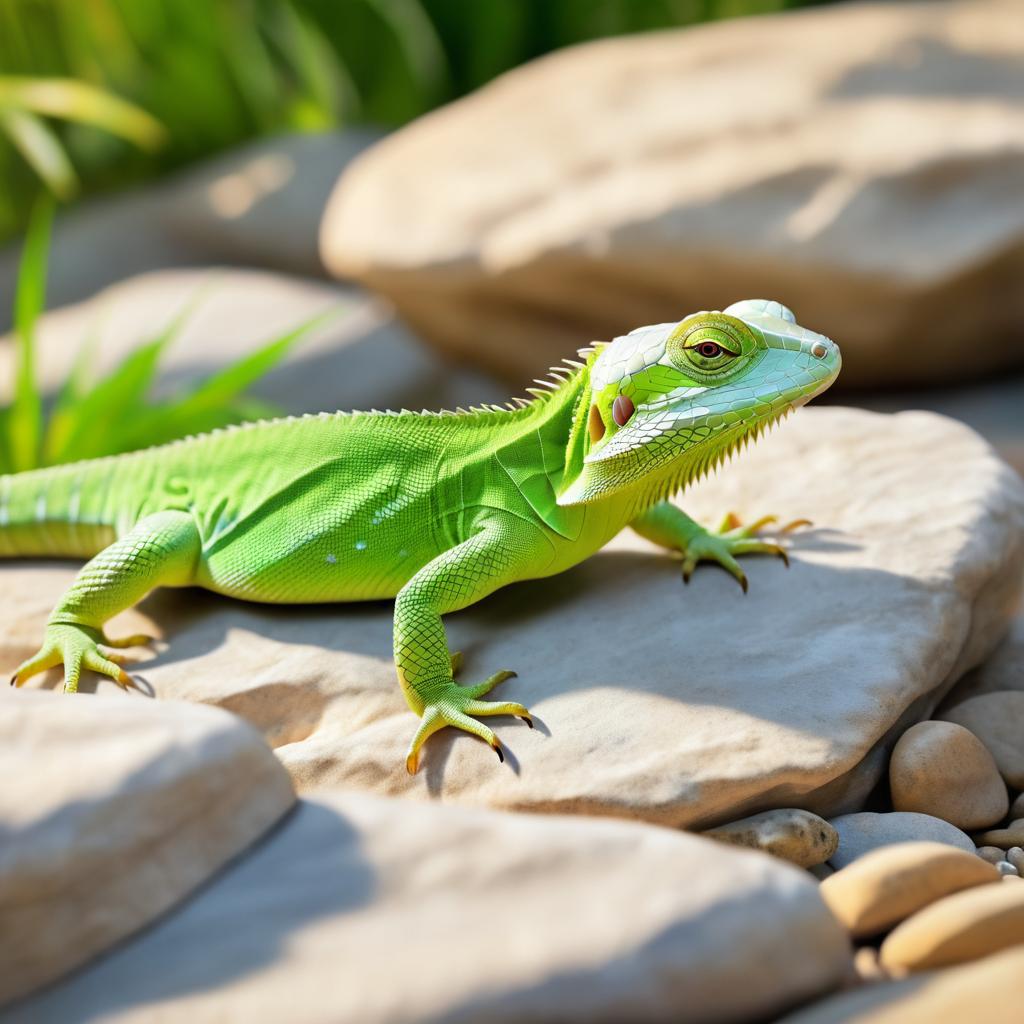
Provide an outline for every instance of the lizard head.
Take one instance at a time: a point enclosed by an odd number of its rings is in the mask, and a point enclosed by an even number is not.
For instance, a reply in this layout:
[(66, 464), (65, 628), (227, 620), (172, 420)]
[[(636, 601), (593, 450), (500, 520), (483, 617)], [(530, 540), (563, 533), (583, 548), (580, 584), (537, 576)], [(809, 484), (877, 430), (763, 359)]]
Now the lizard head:
[(664, 497), (702, 474), (746, 440), (759, 435), (769, 425), (827, 389), (840, 372), (840, 350), (830, 339), (799, 326), (791, 311), (777, 302), (745, 299), (720, 312), (699, 312), (678, 323), (641, 327), (603, 347), (591, 364), (583, 464), (558, 497), (559, 506), (581, 504), (618, 492), (642, 480), (650, 494)]

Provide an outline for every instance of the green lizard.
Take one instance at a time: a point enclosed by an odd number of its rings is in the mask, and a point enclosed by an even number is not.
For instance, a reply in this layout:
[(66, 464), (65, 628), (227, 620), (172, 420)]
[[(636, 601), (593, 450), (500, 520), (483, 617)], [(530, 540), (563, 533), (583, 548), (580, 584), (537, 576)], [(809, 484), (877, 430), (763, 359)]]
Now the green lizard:
[(51, 555), (91, 557), (48, 619), (42, 648), (16, 670), (12, 684), (63, 663), (66, 693), (76, 691), (83, 668), (130, 684), (119, 649), (145, 642), (147, 637), (107, 638), (103, 623), (157, 586), (199, 586), (240, 599), (263, 602), (343, 602), (394, 597), (394, 654), (400, 687), (420, 722), (408, 752), (407, 769), (415, 773), (424, 740), (446, 725), (481, 737), (502, 757), (501, 744), (479, 717), (509, 714), (533, 722), (521, 704), (480, 699), (513, 672), (499, 671), (475, 686), (456, 684), (457, 657), (449, 653), (441, 616), (478, 601), (505, 584), (559, 573), (593, 554), (627, 525), (659, 545), (682, 552), (685, 580), (702, 559), (717, 561), (747, 587), (735, 555), (786, 552), (757, 532), (772, 516), (744, 528), (729, 516), (717, 532), (704, 529), (666, 499), (774, 421), (826, 389), (840, 371), (840, 351), (829, 339), (798, 326), (791, 312), (779, 303), (749, 299), (720, 312), (698, 312), (679, 323), (641, 328), (608, 344), (597, 343), (532, 390), (532, 400), (450, 413), (334, 413), (260, 422), (117, 456), (0, 477), (0, 556)]

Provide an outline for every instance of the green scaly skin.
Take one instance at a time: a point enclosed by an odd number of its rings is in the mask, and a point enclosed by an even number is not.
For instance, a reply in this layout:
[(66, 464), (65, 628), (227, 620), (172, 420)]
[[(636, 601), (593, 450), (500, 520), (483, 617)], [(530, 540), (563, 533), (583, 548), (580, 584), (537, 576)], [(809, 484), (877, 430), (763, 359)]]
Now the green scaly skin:
[(666, 499), (768, 425), (830, 386), (840, 368), (839, 350), (830, 340), (796, 325), (790, 312), (777, 303), (749, 299), (722, 312), (698, 313), (677, 324), (655, 325), (581, 352), (582, 360), (554, 372), (529, 402), (451, 413), (337, 413), (256, 423), (125, 455), (0, 477), (0, 556), (49, 555), (91, 557), (52, 613), (40, 651), (21, 666), (11, 681), (18, 685), (42, 670), (64, 664), (66, 692), (76, 691), (83, 667), (131, 683), (114, 648), (140, 644), (142, 638), (107, 639), (103, 623), (156, 587), (196, 585), (244, 600), (279, 603), (342, 602), (395, 597), (394, 656), (401, 689), (420, 722), (407, 756), (407, 769), (415, 773), (423, 741), (448, 724), (485, 739), (502, 757), (498, 739), (478, 718), (497, 714), (531, 718), (523, 705), (480, 699), (512, 672), (501, 671), (476, 686), (457, 685), (441, 616), (475, 603), (505, 584), (559, 573), (590, 556), (627, 525), (661, 546), (682, 552), (685, 578), (701, 559), (717, 560), (747, 587), (735, 555), (785, 552), (756, 534), (769, 518), (745, 528), (729, 516), (716, 533), (702, 528)]

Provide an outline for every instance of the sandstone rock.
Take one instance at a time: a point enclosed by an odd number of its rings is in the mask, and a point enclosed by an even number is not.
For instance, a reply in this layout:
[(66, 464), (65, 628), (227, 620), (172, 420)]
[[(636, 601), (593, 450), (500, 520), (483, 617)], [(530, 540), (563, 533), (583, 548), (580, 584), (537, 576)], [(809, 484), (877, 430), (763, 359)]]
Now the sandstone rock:
[[(1016, 609), (1011, 602), (1008, 608), (1012, 618), (1008, 634), (991, 655), (976, 668), (966, 674), (952, 690), (940, 706), (939, 714), (945, 714), (972, 698), (984, 694), (1014, 690), (1024, 691), (1024, 602), (1018, 601)], [(1016, 799), (1020, 802), (1017, 812), (1011, 812), (1011, 818), (1024, 817), (1024, 793)], [(1024, 464), (1019, 469), (1024, 475)]]
[[(511, 72), (473, 95), (417, 121), (372, 148), (345, 171), (328, 206), (321, 232), (323, 260), (334, 273), (354, 276), (391, 297), (403, 316), (438, 347), (519, 379), (593, 339), (610, 337), (643, 323), (673, 320), (692, 310), (720, 308), (747, 294), (777, 298), (843, 346), (845, 386), (955, 381), (1024, 360), (1024, 305), (1013, 287), (1024, 235), (1024, 113), (1018, 101), (1024, 82), (1024, 31), (1015, 0), (966, 1), (956, 4), (853, 5), (607, 40), (568, 49)], [(1003, 340), (974, 346), (977, 336)]]
[(1015, 948), (973, 963), (928, 974), (918, 974), (897, 982), (867, 986), (826, 999), (782, 1020), (779, 1024), (936, 1024), (940, 1021), (978, 1021), (987, 1024), (1017, 1024), (1024, 995), (1024, 949)]
[[(92, 367), (97, 374), (107, 373), (131, 351), (163, 330), (178, 314), (191, 307), (179, 334), (165, 353), (156, 393), (162, 396), (195, 382), (278, 336), (319, 316), (336, 315), (295, 347), (286, 359), (252, 389), (252, 393), (293, 413), (343, 409), (447, 407), (507, 399), (508, 392), (477, 374), (444, 364), (394, 323), (386, 309), (357, 290), (260, 271), (209, 267), (202, 269), (160, 271), (131, 278), (82, 303), (45, 314), (38, 325), (38, 374), (44, 390), (56, 392), (68, 371), (70, 356), (93, 334), (97, 342)], [(0, 383), (12, 380), (13, 345), (0, 338)]]
[(971, 698), (944, 713), (943, 719), (963, 726), (980, 739), (991, 753), (1004, 779), (1015, 789), (1024, 789), (1024, 690), (994, 692)]
[(948, 722), (927, 721), (913, 726), (900, 737), (890, 758), (889, 779), (894, 810), (931, 814), (964, 829), (983, 828), (1002, 820), (1009, 807), (1008, 795), (993, 756), (977, 736), (964, 727)]
[(1024, 819), (1014, 819), (1010, 824), (1003, 828), (989, 830), (976, 837), (978, 844), (992, 846), (1007, 850), (1015, 846), (1024, 846)]
[[(745, 597), (730, 577), (708, 565), (684, 588), (677, 561), (630, 534), (568, 574), (507, 589), (447, 620), (451, 647), (467, 653), (462, 677), (469, 683), (505, 666), (520, 672), (497, 692), (532, 707), (539, 728), (494, 719), (509, 756), (504, 768), (474, 737), (447, 730), (430, 739), (419, 775), (404, 772), (404, 753), (416, 724), (397, 688), (391, 656), (391, 605), (284, 608), (249, 605), (198, 592), (162, 591), (110, 624), (110, 634), (160, 631), (169, 645), (137, 670), (157, 696), (205, 701), (237, 712), (261, 729), (303, 790), (338, 785), (396, 795), (513, 809), (611, 814), (700, 829), (780, 805), (798, 805), (828, 817), (858, 807), (885, 770), (890, 744), (913, 722), (927, 715), (958, 675), (983, 658), (1001, 633), (1020, 579), (1024, 485), (974, 434), (949, 421), (917, 413), (888, 418), (838, 409), (808, 409), (718, 475), (683, 497), (683, 506), (706, 522), (733, 508), (748, 519), (770, 510), (786, 518), (808, 514), (818, 528), (792, 536), (793, 568), (770, 559), (749, 559), (750, 593)], [(49, 610), (74, 573), (73, 563), (0, 564), (0, 670), (9, 671), (36, 649)], [(82, 686), (112, 693), (116, 686), (88, 677)], [(896, 839), (935, 837), (910, 830)]]
[(944, 896), (974, 886), (998, 881), (999, 873), (993, 865), (970, 853), (942, 843), (914, 842), (890, 845), (871, 851), (822, 882), (820, 892), (827, 905), (855, 938), (868, 937), (882, 932)]
[(947, 966), (980, 958), (1024, 942), (1024, 887), (1001, 885), (984, 885), (953, 894), (931, 905), (897, 926), (881, 944), (880, 961), (885, 968), (915, 971)]
[(162, 221), (168, 234), (208, 259), (222, 259), (239, 264), (257, 264), (301, 274), (320, 275), (324, 273), (317, 251), (317, 232), (327, 199), (339, 173), (350, 161), (380, 137), (380, 132), (367, 129), (348, 129), (342, 132), (293, 134), (261, 139), (197, 165), (173, 180), (161, 208)]
[(866, 983), (870, 984), (886, 980), (888, 976), (881, 966), (879, 962), (877, 949), (872, 946), (865, 946), (856, 950), (854, 958), (854, 969), (857, 979), (861, 983)]
[(252, 854), (139, 939), (2, 1018), (44, 1024), (74, 1019), (185, 1020), (199, 1024), (229, 1020), (306, 1022), (457, 1021), (733, 1021), (775, 1012), (835, 987), (851, 967), (849, 943), (805, 873), (753, 852), (727, 849), (687, 834), (624, 822), (501, 814), (332, 793), (301, 804), (297, 813)]
[(67, 697), (35, 692), (15, 693), (5, 686), (0, 697), (0, 889), (0, 1004), (30, 992), (72, 970), (158, 917), (206, 880), (277, 821), (294, 802), (293, 784), (255, 730), (219, 709), (125, 697)]
[(838, 845), (838, 834), (828, 822), (813, 813), (796, 808), (781, 808), (760, 813), (704, 832), (705, 836), (725, 843), (761, 850), (805, 868), (821, 864), (829, 859)]
[(839, 847), (829, 862), (838, 869), (842, 869), (864, 855), (881, 847), (917, 841), (944, 844), (974, 853), (975, 845), (960, 829), (938, 818), (925, 814), (909, 812), (858, 812), (840, 816), (831, 821), (839, 835)]

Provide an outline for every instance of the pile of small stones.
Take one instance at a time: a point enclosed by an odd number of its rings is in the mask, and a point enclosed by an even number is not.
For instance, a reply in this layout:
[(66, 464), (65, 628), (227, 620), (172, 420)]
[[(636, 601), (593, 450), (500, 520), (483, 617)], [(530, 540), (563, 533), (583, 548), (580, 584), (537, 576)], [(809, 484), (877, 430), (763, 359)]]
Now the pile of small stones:
[(897, 741), (888, 764), (891, 810), (849, 814), (827, 821), (808, 811), (790, 808), (768, 811), (706, 832), (717, 840), (761, 849), (812, 871), (820, 880), (822, 897), (858, 946), (855, 965), (859, 981), (873, 981), (965, 963), (1024, 942), (1024, 691), (998, 691), (967, 699), (936, 719), (913, 725)]

